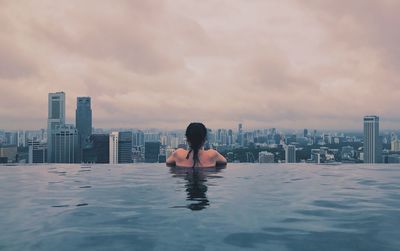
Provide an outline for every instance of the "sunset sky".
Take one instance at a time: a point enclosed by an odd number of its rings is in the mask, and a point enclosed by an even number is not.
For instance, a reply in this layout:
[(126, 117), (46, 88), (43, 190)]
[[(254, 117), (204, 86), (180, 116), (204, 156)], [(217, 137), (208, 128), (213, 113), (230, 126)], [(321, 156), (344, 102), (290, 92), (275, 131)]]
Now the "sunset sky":
[(93, 127), (184, 128), (189, 121), (202, 121), (211, 128), (223, 127), (236, 128), (238, 122), (243, 122), (246, 128), (297, 128), (362, 129), (362, 116), (369, 114), (380, 115), (383, 128), (400, 128), (400, 0), (351, 0), (347, 1), (323, 0), (132, 0), (123, 1), (79, 0), (56, 1), (52, 0), (27, 1), (0, 0), (0, 129), (26, 129), (45, 128), (47, 116), (47, 96), (49, 92), (64, 91), (67, 96), (67, 121), (74, 122), (77, 96), (92, 96)]

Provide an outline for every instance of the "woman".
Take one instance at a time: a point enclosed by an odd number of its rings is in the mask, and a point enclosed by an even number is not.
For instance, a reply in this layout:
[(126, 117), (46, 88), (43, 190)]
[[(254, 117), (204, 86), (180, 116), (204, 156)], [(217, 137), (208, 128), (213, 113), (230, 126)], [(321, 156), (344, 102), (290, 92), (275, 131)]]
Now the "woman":
[(224, 166), (227, 164), (227, 160), (219, 153), (215, 150), (204, 150), (203, 147), (206, 140), (207, 134), (207, 130), (205, 126), (201, 123), (190, 123), (186, 130), (186, 138), (189, 145), (190, 149), (189, 151), (180, 148), (173, 152), (166, 162), (167, 166), (188, 167), (202, 167), (209, 167)]

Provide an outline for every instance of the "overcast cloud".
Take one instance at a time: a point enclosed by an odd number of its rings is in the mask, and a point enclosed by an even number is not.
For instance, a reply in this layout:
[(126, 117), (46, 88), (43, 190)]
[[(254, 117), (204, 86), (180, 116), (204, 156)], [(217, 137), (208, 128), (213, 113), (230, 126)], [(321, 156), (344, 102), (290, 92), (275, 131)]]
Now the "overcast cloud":
[(205, 0), (201, 1), (179, 0), (132, 0), (126, 1), (76, 0), (56, 1), (52, 0), (28, 1), (0, 0), (0, 129), (29, 129), (46, 127), (48, 92), (64, 91), (67, 95), (67, 120), (73, 123), (77, 96), (92, 96), (94, 127), (182, 128), (190, 121), (203, 121), (211, 128), (222, 127), (235, 128), (238, 122), (243, 122), (246, 127), (258, 127), (360, 129), (362, 116), (369, 114), (381, 115), (384, 128), (400, 128), (400, 122), (400, 31), (400, 0), (354, 0), (348, 1), (306, 0)]

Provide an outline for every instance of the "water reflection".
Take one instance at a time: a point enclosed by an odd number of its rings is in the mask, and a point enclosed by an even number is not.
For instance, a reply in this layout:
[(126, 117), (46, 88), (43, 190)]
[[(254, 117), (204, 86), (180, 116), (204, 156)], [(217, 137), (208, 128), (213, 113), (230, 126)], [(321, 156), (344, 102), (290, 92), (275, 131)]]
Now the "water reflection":
[(173, 174), (172, 177), (184, 178), (185, 182), (184, 186), (187, 194), (187, 199), (185, 199), (189, 202), (185, 207), (193, 211), (197, 211), (205, 209), (211, 204), (207, 197), (207, 192), (208, 188), (207, 183), (207, 179), (213, 177), (212, 175), (219, 172), (221, 170), (216, 168), (208, 169), (210, 168), (205, 169), (201, 169), (195, 168), (196, 169), (187, 168), (171, 167), (169, 171)]

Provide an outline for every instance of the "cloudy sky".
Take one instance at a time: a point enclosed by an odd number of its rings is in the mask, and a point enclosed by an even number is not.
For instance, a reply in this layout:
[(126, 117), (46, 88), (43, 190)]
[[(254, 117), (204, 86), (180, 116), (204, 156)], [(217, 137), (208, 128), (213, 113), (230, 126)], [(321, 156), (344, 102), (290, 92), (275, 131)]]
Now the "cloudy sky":
[(0, 0), (0, 129), (29, 129), (46, 127), (48, 92), (65, 91), (67, 96), (67, 120), (73, 123), (77, 96), (92, 96), (94, 127), (183, 128), (190, 121), (203, 121), (211, 128), (221, 127), (234, 128), (241, 121), (248, 128), (278, 127), (283, 128), (298, 128), (361, 129), (363, 114), (379, 114), (384, 128), (400, 128), (400, 0), (352, 0), (348, 1), (324, 0), (122, 0), (111, 1), (93, 0), (72, 0), (58, 1), (50, 0), (28, 1)]

